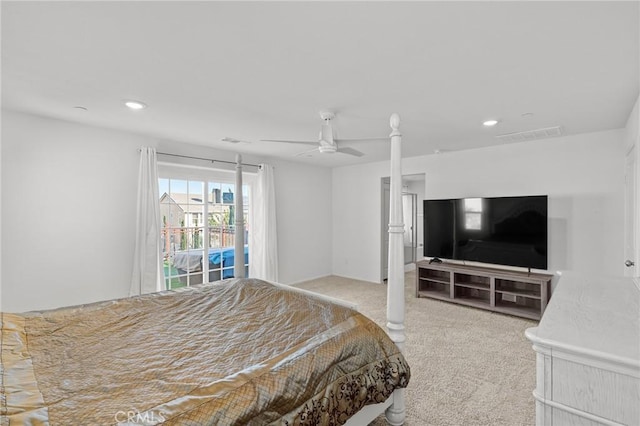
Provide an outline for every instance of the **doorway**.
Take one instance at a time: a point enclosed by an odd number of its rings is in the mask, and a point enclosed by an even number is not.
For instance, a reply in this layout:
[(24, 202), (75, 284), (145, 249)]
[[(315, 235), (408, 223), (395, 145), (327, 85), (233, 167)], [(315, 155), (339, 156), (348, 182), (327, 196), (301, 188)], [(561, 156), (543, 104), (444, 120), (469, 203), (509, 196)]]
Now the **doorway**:
[[(404, 258), (405, 270), (412, 269), (419, 256), (418, 251), (421, 245), (421, 204), (419, 200), (424, 199), (425, 174), (415, 174), (402, 176), (402, 200), (403, 210), (402, 214), (405, 232), (403, 237), (404, 247)], [(388, 232), (389, 220), (390, 186), (390, 178), (386, 177), (382, 178), (381, 207), (381, 282), (385, 282), (388, 277), (388, 258), (389, 236)]]
[(417, 194), (413, 193), (403, 192), (402, 196), (403, 212), (404, 233), (403, 237), (404, 247), (404, 260), (405, 265), (416, 263), (417, 253), (416, 254), (417, 247)]

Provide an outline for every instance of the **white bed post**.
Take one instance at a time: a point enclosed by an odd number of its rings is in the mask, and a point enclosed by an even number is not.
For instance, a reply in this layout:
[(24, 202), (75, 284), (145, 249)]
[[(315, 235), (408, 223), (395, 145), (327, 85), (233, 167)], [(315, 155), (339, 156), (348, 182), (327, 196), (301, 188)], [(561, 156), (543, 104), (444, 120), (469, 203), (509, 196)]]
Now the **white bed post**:
[(244, 226), (243, 203), (242, 176), (242, 157), (240, 154), (236, 154), (236, 163), (235, 186), (236, 188), (234, 200), (235, 212), (235, 228), (234, 263), (234, 278), (244, 278), (245, 265), (244, 264)]
[[(404, 247), (403, 238), (404, 230), (401, 193), (402, 189), (401, 154), (401, 134), (399, 130), (400, 116), (395, 113), (390, 116), (391, 135), (391, 161), (390, 194), (389, 237), (387, 303), (387, 325), (389, 336), (404, 353), (405, 331), (404, 325), (405, 313), (404, 274)], [(404, 423), (405, 413), (404, 389), (396, 389), (393, 394), (393, 403), (386, 411), (386, 419), (392, 425), (400, 425)]]

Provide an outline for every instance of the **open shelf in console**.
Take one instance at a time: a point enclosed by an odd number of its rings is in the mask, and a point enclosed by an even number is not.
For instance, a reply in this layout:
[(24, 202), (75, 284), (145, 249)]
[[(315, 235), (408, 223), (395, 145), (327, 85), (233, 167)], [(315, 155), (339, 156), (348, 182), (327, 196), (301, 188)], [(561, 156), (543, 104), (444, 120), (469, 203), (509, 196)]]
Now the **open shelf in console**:
[(458, 288), (464, 288), (478, 290), (490, 290), (490, 277), (484, 276), (473, 275), (465, 273), (458, 273), (454, 272), (454, 285)]
[(540, 306), (533, 306), (525, 305), (507, 301), (503, 301), (499, 302), (496, 301), (496, 304), (494, 308), (495, 311), (513, 315), (515, 315), (531, 319), (538, 320), (541, 318), (540, 310)]
[(416, 297), (431, 297), (441, 299), (446, 299), (450, 297), (451, 293), (451, 272), (435, 269), (424, 269), (418, 270), (417, 274)]
[(541, 299), (541, 286), (538, 284), (527, 282), (518, 281), (503, 279), (495, 279), (495, 291), (498, 293), (510, 294), (516, 296), (528, 297), (536, 299)]
[(471, 284), (469, 285), (464, 284), (460, 285), (455, 283), (454, 298), (457, 302), (473, 306), (478, 306), (482, 307), (483, 305), (490, 306), (491, 300), (490, 289), (488, 284), (486, 288)]
[(541, 319), (550, 295), (549, 288), (552, 275), (514, 271), (494, 268), (444, 263), (430, 264), (426, 261), (417, 262), (416, 287), (416, 297), (428, 297), (536, 320)]
[(495, 281), (495, 306), (497, 310), (508, 313), (515, 311), (528, 318), (537, 319), (541, 318), (542, 304), (542, 297), (543, 287), (539, 283), (498, 278)]

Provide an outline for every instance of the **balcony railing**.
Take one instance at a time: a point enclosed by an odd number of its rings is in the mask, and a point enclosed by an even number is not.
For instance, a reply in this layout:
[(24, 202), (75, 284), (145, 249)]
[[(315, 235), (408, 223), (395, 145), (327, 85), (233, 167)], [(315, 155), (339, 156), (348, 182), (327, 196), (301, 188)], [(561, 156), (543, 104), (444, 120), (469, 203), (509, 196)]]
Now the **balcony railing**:
[[(162, 232), (162, 247), (163, 251), (165, 283), (167, 288), (174, 288), (202, 283), (204, 281), (211, 282), (233, 277), (234, 265), (235, 225), (215, 225), (207, 227), (209, 232), (208, 279), (204, 280), (204, 269), (202, 260), (204, 256), (204, 242), (202, 236), (205, 231), (203, 227), (182, 227), (178, 228), (165, 226)], [(245, 243), (245, 276), (248, 276), (248, 248)], [(246, 229), (244, 242), (248, 241), (248, 233)]]

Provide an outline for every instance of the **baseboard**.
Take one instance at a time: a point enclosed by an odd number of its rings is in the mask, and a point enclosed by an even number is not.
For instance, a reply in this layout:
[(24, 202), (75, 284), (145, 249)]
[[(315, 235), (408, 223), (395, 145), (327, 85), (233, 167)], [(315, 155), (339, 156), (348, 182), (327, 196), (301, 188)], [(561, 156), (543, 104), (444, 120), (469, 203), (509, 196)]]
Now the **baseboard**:
[[(323, 275), (315, 277), (309, 278), (294, 282), (284, 284), (291, 286), (296, 286), (302, 284), (306, 282), (329, 277), (335, 277), (353, 280), (362, 282), (366, 283), (377, 284), (381, 284), (380, 282), (367, 280), (357, 277), (345, 275), (333, 274), (326, 274), (328, 275)], [(415, 263), (405, 265), (405, 272), (410, 272), (416, 269)], [(383, 282), (386, 283), (387, 279)]]
[(332, 274), (332, 276), (358, 281), (365, 283), (369, 283), (378, 285), (382, 283), (375, 281), (371, 281), (356, 277), (349, 276), (345, 275), (340, 275)]
[(320, 279), (328, 277), (333, 276), (333, 274), (325, 274), (327, 275), (323, 275), (314, 277), (306, 278), (302, 280), (290, 283), (285, 284), (291, 286), (296, 286), (298, 285), (306, 282), (309, 281)]

